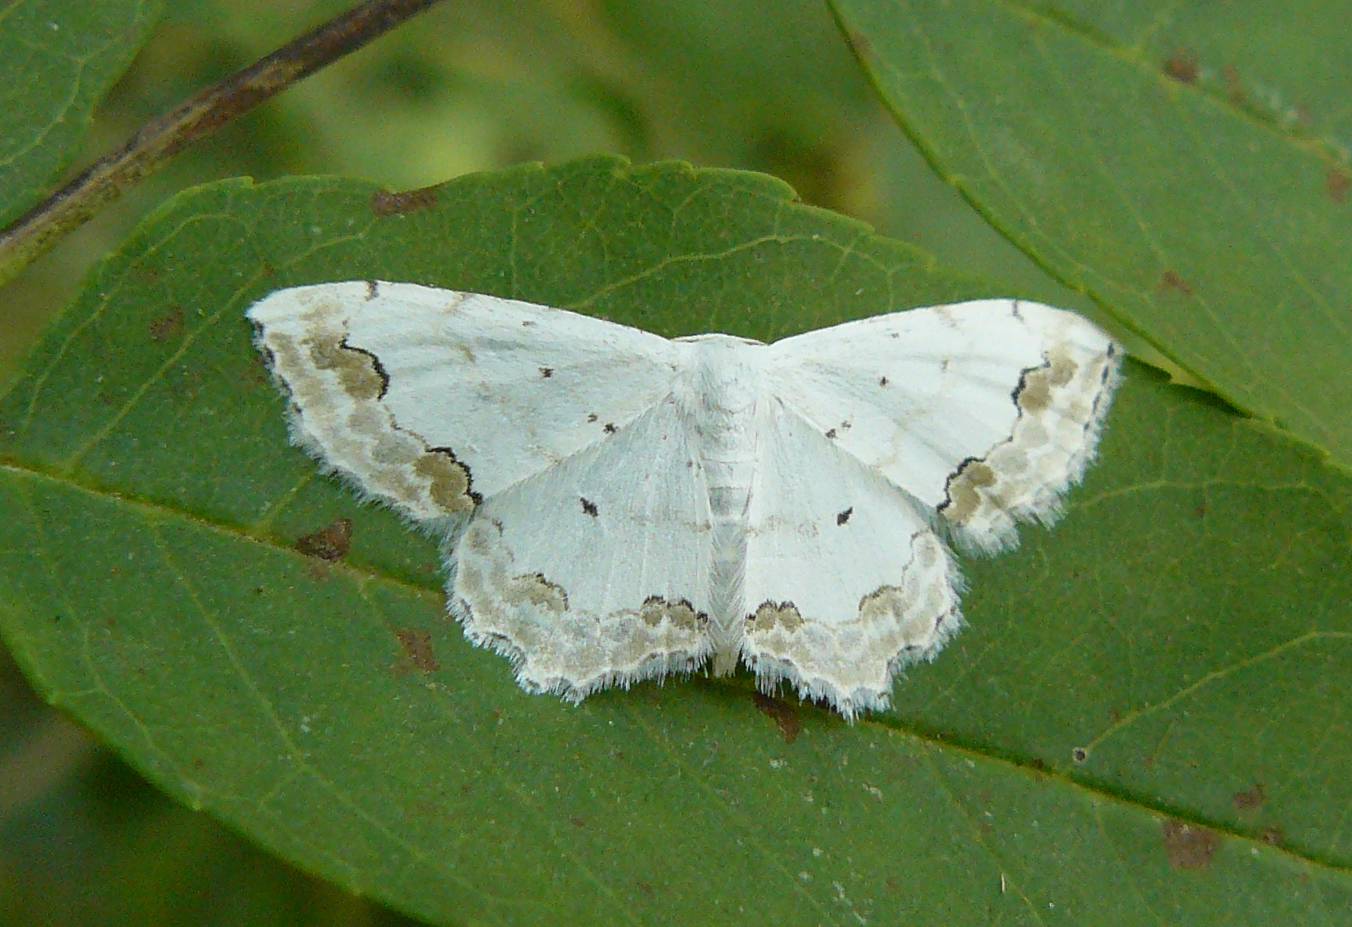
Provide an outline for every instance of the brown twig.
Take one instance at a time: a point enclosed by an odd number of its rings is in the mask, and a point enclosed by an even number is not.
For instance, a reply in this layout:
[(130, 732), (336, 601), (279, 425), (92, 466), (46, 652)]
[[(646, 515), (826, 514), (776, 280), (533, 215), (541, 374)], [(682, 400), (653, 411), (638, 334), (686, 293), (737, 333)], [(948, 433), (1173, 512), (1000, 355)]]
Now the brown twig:
[(365, 45), (441, 0), (370, 0), (334, 19), (206, 90), (142, 127), (121, 148), (106, 155), (0, 233), (0, 284), (8, 280), (56, 241), (92, 217), (98, 208), (116, 199), (129, 186), (151, 173), (190, 143), (248, 111), (327, 64)]

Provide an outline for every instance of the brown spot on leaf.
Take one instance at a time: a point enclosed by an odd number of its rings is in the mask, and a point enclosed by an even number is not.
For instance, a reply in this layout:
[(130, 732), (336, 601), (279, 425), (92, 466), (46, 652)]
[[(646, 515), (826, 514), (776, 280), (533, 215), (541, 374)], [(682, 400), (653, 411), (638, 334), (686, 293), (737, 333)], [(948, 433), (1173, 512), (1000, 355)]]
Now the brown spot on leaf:
[(1193, 84), (1197, 81), (1199, 74), (1199, 64), (1196, 52), (1190, 49), (1179, 49), (1164, 64), (1163, 70), (1166, 75), (1182, 83)]
[(349, 518), (340, 518), (320, 530), (302, 537), (295, 544), (296, 549), (306, 555), (332, 562), (342, 559), (349, 551), (352, 532), (352, 524)]
[(182, 333), (184, 324), (184, 312), (181, 306), (174, 306), (169, 312), (152, 321), (149, 326), (149, 333), (153, 341), (160, 343), (180, 337)]
[(440, 818), (443, 814), (443, 807), (436, 801), (420, 799), (412, 799), (407, 802), (407, 809), (409, 814), (414, 817), (427, 820), (434, 820)]
[(801, 732), (802, 726), (800, 717), (796, 709), (791, 705), (781, 700), (760, 692), (754, 692), (753, 697), (756, 708), (774, 720), (783, 738), (786, 743), (793, 743)]
[(1242, 811), (1253, 810), (1263, 805), (1266, 797), (1264, 788), (1261, 783), (1255, 783), (1251, 789), (1234, 793), (1232, 799), (1236, 809)]
[(573, 827), (582, 828), (586, 826), (586, 820), (578, 816), (573, 816), (568, 820)]
[(1248, 95), (1242, 84), (1240, 76), (1236, 68), (1232, 65), (1226, 65), (1222, 70), (1222, 74), (1227, 90), (1227, 95), (1232, 103), (1241, 106), (1246, 105), (1248, 101)]
[(205, 381), (205, 377), (200, 369), (196, 367), (189, 367), (181, 371), (181, 379), (178, 385), (178, 393), (182, 399), (195, 400)]
[(1161, 290), (1172, 290), (1188, 296), (1193, 295), (1193, 290), (1190, 284), (1175, 271), (1171, 269), (1166, 269), (1161, 276), (1160, 283)]
[(1337, 203), (1344, 203), (1347, 199), (1347, 195), (1352, 186), (1352, 176), (1337, 167), (1333, 167), (1328, 170), (1326, 177), (1326, 191), (1331, 200)]
[(439, 663), (434, 654), (430, 632), (414, 628), (395, 629), (395, 635), (403, 651), (403, 658), (414, 668), (423, 672), (432, 672), (439, 669)]
[(846, 37), (849, 44), (853, 51), (861, 58), (872, 55), (873, 48), (871, 42), (864, 33), (857, 31), (849, 31)]
[(429, 187), (400, 192), (378, 191), (372, 195), (370, 206), (373, 213), (378, 217), (407, 214), (435, 206), (437, 201), (437, 191)]
[(1265, 828), (1260, 833), (1260, 838), (1264, 842), (1272, 846), (1282, 846), (1286, 843), (1284, 833), (1280, 827), (1274, 825)]
[(1188, 824), (1171, 818), (1163, 823), (1162, 830), (1164, 844), (1169, 863), (1173, 868), (1185, 870), (1205, 869), (1209, 866), (1220, 844), (1220, 836), (1215, 832), (1202, 826)]
[(271, 375), (268, 364), (261, 353), (255, 353), (249, 365), (247, 376), (248, 383), (252, 386), (264, 385), (270, 382)]

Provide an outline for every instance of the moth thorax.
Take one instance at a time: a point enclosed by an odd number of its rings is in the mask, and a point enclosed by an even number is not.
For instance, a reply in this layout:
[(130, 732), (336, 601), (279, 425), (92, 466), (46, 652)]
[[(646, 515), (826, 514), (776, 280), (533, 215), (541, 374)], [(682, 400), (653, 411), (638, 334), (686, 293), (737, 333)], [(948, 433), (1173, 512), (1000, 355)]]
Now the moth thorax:
[(691, 344), (693, 354), (688, 385), (690, 403), (700, 410), (702, 420), (724, 424), (730, 419), (753, 416), (762, 385), (761, 356), (765, 347), (727, 336), (709, 336)]

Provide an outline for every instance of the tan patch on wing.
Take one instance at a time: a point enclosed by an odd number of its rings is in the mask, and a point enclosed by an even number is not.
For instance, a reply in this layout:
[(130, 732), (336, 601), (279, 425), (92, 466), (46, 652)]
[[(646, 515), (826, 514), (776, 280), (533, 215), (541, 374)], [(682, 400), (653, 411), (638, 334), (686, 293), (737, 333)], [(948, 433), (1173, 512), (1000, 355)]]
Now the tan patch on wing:
[(512, 578), (502, 592), (503, 603), (510, 606), (528, 606), (557, 615), (568, 610), (568, 599), (566, 591), (559, 585), (549, 580), (540, 573), (518, 575)]
[(552, 692), (575, 702), (601, 688), (694, 669), (708, 657), (711, 645), (707, 630), (711, 619), (687, 600), (649, 596), (630, 607), (598, 613), (572, 600), (568, 590), (555, 580), (537, 573), (520, 573), (503, 524), (479, 510), (456, 546), (450, 608), (461, 621), (470, 640), (509, 656), (517, 668), (518, 681), (530, 692)]
[(944, 510), (948, 518), (955, 523), (963, 523), (983, 504), (979, 489), (993, 485), (996, 481), (996, 475), (987, 464), (972, 457), (957, 469), (949, 481), (948, 490), (949, 505)]
[(471, 511), (479, 501), (468, 469), (448, 447), (431, 447), (423, 437), (400, 426), (382, 400), (389, 387), (389, 376), (375, 354), (349, 342), (343, 307), (337, 300), (316, 300), (298, 320), (264, 326), (259, 339), (272, 368), (292, 397), (293, 440), (358, 482), (364, 490), (390, 501), (418, 520), (434, 520)]
[(1051, 520), (1058, 514), (1060, 495), (1081, 477), (1096, 448), (1102, 424), (1115, 388), (1120, 357), (1116, 346), (1110, 343), (1104, 351), (1085, 348), (1071, 341), (1059, 341), (1048, 348), (1042, 364), (1024, 370), (1010, 397), (1019, 411), (1010, 435), (981, 456), (965, 459), (948, 477), (945, 500), (937, 507), (948, 523), (957, 528), (960, 538), (991, 552), (1016, 543), (1015, 522), (1019, 519)]
[(853, 616), (805, 616), (794, 603), (764, 603), (747, 619), (742, 654), (756, 674), (762, 691), (772, 691), (782, 680), (791, 683), (804, 698), (824, 699), (849, 720), (862, 711), (884, 709), (889, 702), (893, 678), (905, 665), (933, 657), (961, 624), (953, 564), (941, 540), (928, 528), (913, 534), (911, 551), (894, 584), (884, 585), (860, 598)]
[(778, 626), (790, 631), (796, 630), (803, 625), (803, 619), (797, 608), (791, 603), (774, 603), (768, 601), (761, 604), (754, 613), (747, 618), (747, 631), (767, 632)]
[(652, 596), (645, 600), (639, 611), (640, 619), (649, 627), (660, 627), (665, 620), (676, 627), (690, 631), (701, 631), (709, 625), (709, 615), (696, 610), (689, 601), (683, 599), (673, 602), (659, 596)]
[(429, 491), (434, 501), (448, 511), (465, 511), (472, 507), (474, 502), (468, 469), (457, 460), (449, 449), (434, 448), (419, 456), (414, 464), (414, 471), (430, 480)]
[(311, 362), (316, 369), (334, 371), (343, 390), (356, 400), (374, 400), (382, 397), (389, 383), (376, 357), (368, 352), (348, 345), (345, 338), (336, 342), (326, 338), (312, 338), (305, 342)]

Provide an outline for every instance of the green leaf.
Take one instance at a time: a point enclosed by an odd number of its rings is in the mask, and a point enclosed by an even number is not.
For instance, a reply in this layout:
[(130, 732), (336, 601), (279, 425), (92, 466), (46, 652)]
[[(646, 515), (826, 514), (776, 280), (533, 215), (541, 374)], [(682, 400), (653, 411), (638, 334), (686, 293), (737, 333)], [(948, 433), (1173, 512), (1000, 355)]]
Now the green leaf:
[[(846, 219), (796, 204), (786, 186), (760, 175), (596, 160), (474, 176), (394, 200), (364, 183), (330, 179), (219, 183), (178, 196), (99, 269), (0, 405), (0, 631), (39, 690), (97, 731), (170, 795), (210, 812), (300, 866), (438, 923), (896, 923), (942, 919), (955, 924), (1334, 923), (1352, 902), (1352, 833), (1329, 826), (1352, 801), (1348, 739), (1338, 733), (1352, 660), (1349, 481), (1304, 447), (1132, 365), (1096, 464), (1056, 530), (1026, 529), (1017, 553), (965, 563), (969, 628), (934, 662), (897, 685), (897, 710), (856, 724), (795, 700), (757, 697), (748, 676), (603, 692), (578, 707), (518, 690), (504, 659), (469, 645), (443, 611), (439, 554), (389, 512), (362, 505), (286, 441), (282, 402), (251, 345), (244, 307), (275, 287), (335, 279), (402, 279), (570, 306), (673, 336), (715, 328), (765, 339), (893, 309), (991, 292)], [(345, 518), (351, 527), (334, 563), (301, 554), (296, 544)]]
[[(1272, 55), (1255, 55), (1249, 38), (1263, 34), (1258, 6), (1296, 22), (1317, 21), (1320, 49), (1337, 49), (1314, 68), (1343, 68), (1352, 47), (1352, 26), (1324, 0), (1274, 6), (1252, 0), (1224, 5), (1223, 21), (1212, 4), (1069, 4), (1074, 10), (1005, 0), (958, 0), (938, 5), (895, 0), (833, 0), (843, 27), (885, 101), (931, 162), (1006, 236), (1068, 285), (1087, 292), (1118, 320), (1228, 402), (1279, 425), (1352, 467), (1352, 261), (1352, 181), (1344, 131), (1332, 115), (1306, 133), (1254, 102), (1241, 77), (1257, 61), (1286, 108), (1314, 93), (1309, 46), (1286, 30), (1258, 39)], [(1167, 53), (1175, 21), (1186, 24), (1189, 47)], [(1343, 109), (1342, 90), (1317, 97)]]
[(13, 0), (0, 6), (0, 227), (7, 225), (46, 194), (59, 173), (70, 164), (92, 120), (93, 109), (126, 68), (158, 19), (163, 0), (100, 0), (94, 3), (73, 3), (68, 0)]
[(326, 884), (306, 877), (247, 843), (216, 821), (167, 799), (70, 721), (40, 704), (0, 647), (0, 924), (57, 927), (98, 924), (153, 925), (157, 927), (261, 927), (272, 924), (294, 927), (407, 927), (407, 922), (390, 914), (375, 918), (368, 904)]

